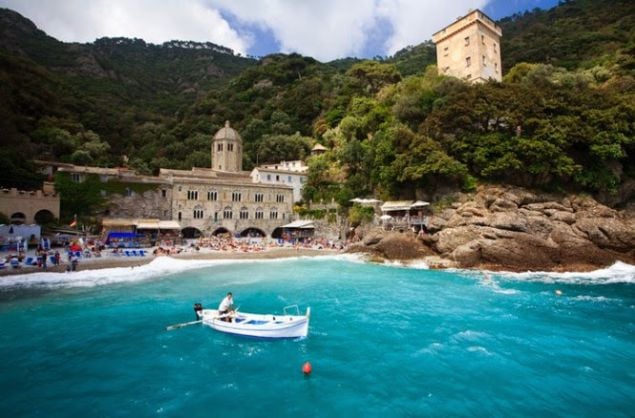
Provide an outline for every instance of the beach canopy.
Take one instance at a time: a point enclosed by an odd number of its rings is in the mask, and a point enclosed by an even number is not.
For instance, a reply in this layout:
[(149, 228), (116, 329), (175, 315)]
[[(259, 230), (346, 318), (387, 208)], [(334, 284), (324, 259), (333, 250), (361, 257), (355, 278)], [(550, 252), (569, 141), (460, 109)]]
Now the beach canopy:
[(373, 199), (369, 198), (370, 199), (362, 198), (355, 198), (350, 200), (350, 202), (355, 203), (362, 205), (373, 205), (381, 203), (382, 201), (377, 199)]
[(111, 218), (102, 220), (102, 225), (107, 228), (118, 227), (130, 227), (134, 226), (137, 230), (141, 229), (148, 230), (157, 230), (161, 229), (166, 230), (180, 230), (181, 226), (177, 221), (169, 220), (161, 220), (154, 218)]
[(386, 201), (381, 207), (381, 211), (383, 212), (398, 211), (408, 210), (412, 207), (413, 201)]
[(149, 220), (141, 220), (136, 224), (136, 228), (139, 229), (152, 229), (154, 230), (159, 229), (159, 221)]
[(425, 207), (430, 205), (430, 202), (420, 201), (421, 200), (415, 202), (411, 201), (388, 201), (384, 203), (381, 207), (381, 212), (402, 211), (406, 211), (412, 209)]
[(292, 222), (283, 226), (282, 228), (293, 229), (314, 229), (315, 227), (313, 223), (313, 221), (307, 220), (299, 220)]
[(180, 230), (181, 228), (180, 224), (176, 221), (159, 221), (158, 224), (159, 229), (171, 229)]

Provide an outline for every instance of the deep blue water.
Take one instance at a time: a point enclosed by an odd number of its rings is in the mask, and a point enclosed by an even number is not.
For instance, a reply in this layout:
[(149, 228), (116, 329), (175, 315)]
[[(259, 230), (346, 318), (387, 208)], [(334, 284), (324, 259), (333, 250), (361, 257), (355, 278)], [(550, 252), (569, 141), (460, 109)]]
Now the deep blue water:
[[(189, 269), (182, 266), (170, 274), (170, 265), (108, 271), (14, 278), (13, 284), (0, 287), (0, 417), (140, 416), (275, 417), (560, 416), (633, 416), (635, 409), (635, 268), (629, 265), (617, 280), (610, 271), (595, 275), (493, 275), (489, 282), (479, 272), (457, 272), (402, 268), (330, 259), (302, 259), (225, 264)], [(193, 302), (215, 307), (229, 290), (242, 311), (280, 313), (286, 304), (312, 307), (311, 330), (307, 339), (268, 341), (226, 335), (200, 325), (166, 332), (166, 325), (193, 320)], [(311, 361), (314, 372), (307, 378), (300, 372), (304, 361)], [(99, 286), (84, 287), (94, 281)]]

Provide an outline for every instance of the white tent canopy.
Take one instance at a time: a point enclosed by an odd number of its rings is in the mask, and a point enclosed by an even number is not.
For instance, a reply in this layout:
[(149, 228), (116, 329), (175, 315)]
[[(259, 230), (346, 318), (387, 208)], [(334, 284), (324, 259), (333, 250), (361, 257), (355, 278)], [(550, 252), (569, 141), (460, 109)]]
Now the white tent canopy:
[(293, 222), (292, 222), (281, 227), (284, 228), (307, 229), (314, 229), (315, 227), (313, 223), (313, 221), (305, 220), (298, 220)]
[(361, 205), (375, 205), (381, 203), (382, 203), (382, 201), (377, 199), (373, 199), (369, 198), (370, 199), (360, 198), (355, 198), (350, 200), (350, 202), (355, 203), (357, 203)]
[(176, 221), (159, 221), (158, 224), (159, 229), (175, 229), (180, 230), (181, 228), (180, 224)]
[(386, 201), (381, 207), (381, 211), (385, 213), (386, 212), (401, 211), (407, 211), (413, 209), (425, 207), (430, 205), (429, 202), (421, 201), (415, 201), (417, 202), (409, 201)]

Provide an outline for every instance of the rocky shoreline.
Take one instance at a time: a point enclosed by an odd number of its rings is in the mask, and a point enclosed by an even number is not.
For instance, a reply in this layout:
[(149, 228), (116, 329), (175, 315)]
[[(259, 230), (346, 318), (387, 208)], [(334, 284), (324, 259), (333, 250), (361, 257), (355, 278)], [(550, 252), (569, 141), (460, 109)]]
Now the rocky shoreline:
[(635, 265), (635, 213), (631, 210), (616, 210), (608, 207), (587, 196), (546, 194), (510, 186), (490, 186), (480, 186), (474, 194), (459, 194), (454, 202), (435, 212), (429, 220), (427, 233), (416, 235), (410, 232), (390, 232), (374, 229), (359, 231), (362, 241), (350, 247), (348, 251), (367, 253), (374, 258), (406, 261), (423, 258), (431, 268), (474, 268), (492, 270), (521, 271), (589, 271), (608, 266), (618, 261)]

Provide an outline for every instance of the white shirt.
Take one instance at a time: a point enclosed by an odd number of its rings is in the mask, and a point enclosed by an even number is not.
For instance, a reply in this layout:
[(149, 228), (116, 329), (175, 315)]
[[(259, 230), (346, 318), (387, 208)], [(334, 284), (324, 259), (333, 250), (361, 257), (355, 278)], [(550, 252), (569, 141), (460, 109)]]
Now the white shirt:
[(230, 296), (226, 296), (221, 302), (219, 306), (218, 311), (221, 312), (228, 310), (233, 304), (233, 298)]

